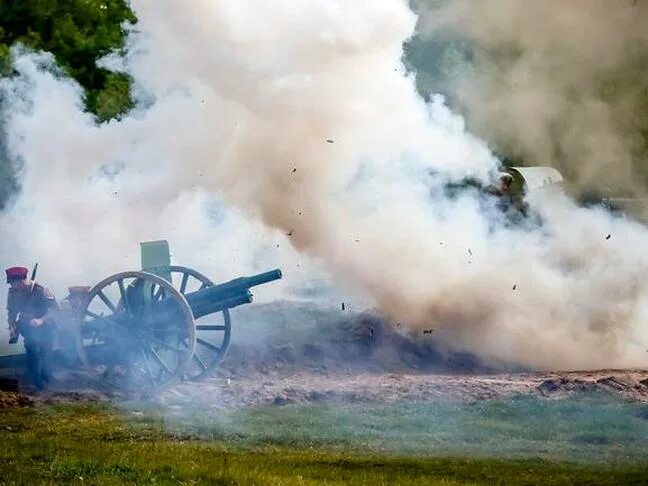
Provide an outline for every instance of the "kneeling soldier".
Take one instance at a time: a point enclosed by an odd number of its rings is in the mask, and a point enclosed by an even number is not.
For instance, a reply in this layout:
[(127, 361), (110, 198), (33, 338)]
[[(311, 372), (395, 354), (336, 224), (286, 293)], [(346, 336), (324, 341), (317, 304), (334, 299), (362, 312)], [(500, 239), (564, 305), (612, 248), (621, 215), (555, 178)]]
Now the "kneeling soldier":
[(48, 367), (48, 358), (53, 345), (55, 333), (53, 316), (58, 307), (55, 297), (51, 291), (28, 278), (28, 270), (23, 267), (13, 267), (6, 270), (7, 282), (10, 286), (7, 303), (8, 319), (12, 342), (16, 341), (19, 335), (23, 335), (26, 354), (28, 375), (34, 386), (39, 389), (43, 388), (50, 379)]

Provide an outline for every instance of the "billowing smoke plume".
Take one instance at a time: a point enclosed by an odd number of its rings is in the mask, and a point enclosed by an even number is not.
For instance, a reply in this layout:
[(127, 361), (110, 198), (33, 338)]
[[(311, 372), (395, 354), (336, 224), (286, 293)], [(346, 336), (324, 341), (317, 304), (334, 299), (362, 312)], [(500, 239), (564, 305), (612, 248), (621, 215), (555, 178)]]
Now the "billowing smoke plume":
[(645, 143), (648, 130), (648, 79), (645, 75), (648, 65), (648, 2), (641, 0), (623, 0), (616, 2), (600, 0), (528, 2), (524, 0), (448, 1), (420, 0), (415, 3), (422, 10), (421, 35), (438, 47), (445, 39), (454, 49), (440, 50), (456, 54), (444, 57), (458, 62), (446, 62), (445, 78), (448, 90), (456, 97), (467, 115), (470, 126), (504, 152), (533, 165), (552, 165), (562, 170), (579, 190), (586, 191), (596, 187), (612, 195), (645, 195), (648, 188), (648, 150)]
[(417, 19), (404, 0), (312, 1), (274, 2), (139, 0), (132, 3), (140, 20), (126, 59), (108, 59), (107, 64), (127, 70), (136, 80), (139, 108), (122, 121), (97, 126), (81, 110), (79, 87), (46, 69), (42, 56), (22, 54), (15, 60), (20, 76), (3, 82), (10, 150), (16, 163), (23, 163), (22, 195), (0, 221), (3, 261), (40, 258), (57, 282), (99, 278), (115, 270), (136, 266), (137, 241), (168, 236), (179, 262), (229, 275), (275, 262), (286, 269), (286, 282), (299, 282), (300, 257), (313, 269), (324, 269), (349, 290), (368, 297), (404, 327), (437, 329), (438, 339), (453, 347), (472, 349), (487, 358), (506, 359), (541, 367), (645, 366), (646, 280), (648, 232), (638, 225), (612, 220), (601, 212), (577, 209), (561, 195), (537, 202), (545, 222), (540, 228), (509, 228), (487, 202), (471, 193), (447, 199), (442, 186), (449, 179), (470, 176), (486, 180), (499, 164), (483, 142), (466, 132), (462, 119), (450, 111), (439, 96), (427, 105), (417, 93), (414, 78), (401, 66), (402, 44), (413, 34)]

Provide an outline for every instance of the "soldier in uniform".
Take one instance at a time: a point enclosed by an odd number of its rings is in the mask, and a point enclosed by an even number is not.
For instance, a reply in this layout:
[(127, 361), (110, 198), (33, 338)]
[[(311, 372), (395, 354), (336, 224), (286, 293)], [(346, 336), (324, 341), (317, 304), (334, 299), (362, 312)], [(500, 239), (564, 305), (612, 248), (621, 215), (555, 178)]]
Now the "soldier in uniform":
[(78, 334), (84, 310), (89, 298), (90, 287), (86, 286), (73, 286), (68, 289), (68, 294), (60, 303), (60, 312), (57, 320), (57, 347), (63, 361), (66, 366), (71, 367), (77, 363), (78, 359), (76, 337)]
[(507, 173), (500, 173), (498, 179), (497, 185), (490, 185), (485, 188), (484, 191), (489, 194), (499, 197), (505, 196), (509, 194), (509, 190), (513, 181), (513, 177)]
[(529, 207), (525, 201), (522, 193), (515, 193), (511, 190), (514, 179), (510, 174), (504, 172), (499, 174), (497, 185), (490, 185), (484, 188), (484, 192), (489, 195), (497, 197), (497, 201), (495, 207), (510, 217), (514, 221), (519, 220), (520, 216), (524, 218), (528, 215)]
[(19, 335), (23, 335), (26, 354), (28, 375), (34, 386), (39, 389), (43, 388), (50, 379), (48, 367), (48, 360), (53, 344), (55, 334), (54, 323), (54, 315), (58, 308), (53, 292), (28, 278), (28, 270), (23, 267), (13, 267), (6, 269), (7, 282), (10, 286), (7, 304), (9, 328), (12, 342), (16, 341)]

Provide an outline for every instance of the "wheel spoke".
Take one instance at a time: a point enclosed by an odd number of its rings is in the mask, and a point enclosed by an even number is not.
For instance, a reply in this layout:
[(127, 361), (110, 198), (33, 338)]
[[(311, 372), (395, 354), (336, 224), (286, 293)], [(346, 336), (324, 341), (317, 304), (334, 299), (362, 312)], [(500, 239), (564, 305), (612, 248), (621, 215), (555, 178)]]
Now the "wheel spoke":
[(208, 348), (213, 351), (217, 352), (221, 352), (221, 348), (214, 345), (215, 344), (210, 343), (207, 341), (197, 337), (196, 342), (199, 344)]
[(201, 359), (194, 353), (192, 357), (193, 359), (203, 371), (207, 370), (207, 367)]
[(148, 350), (158, 363), (165, 371), (171, 375), (173, 374), (172, 372), (166, 364), (152, 347), (149, 347)]
[(202, 325), (196, 325), (196, 330), (199, 331), (224, 331), (226, 330), (226, 326), (222, 325), (206, 325), (200, 324)]
[(179, 347), (174, 346), (164, 341), (157, 339), (150, 339), (150, 341), (158, 345), (159, 346), (175, 352), (180, 354), (184, 353), (188, 350), (187, 349), (183, 349)]
[(166, 293), (164, 288), (160, 286), (160, 287), (153, 297), (153, 302), (156, 302), (162, 299), (165, 296), (165, 292)]
[(103, 290), (101, 290), (96, 294), (111, 311), (114, 315), (116, 312), (116, 308), (114, 305), (108, 298), (104, 293)]
[(124, 307), (128, 314), (132, 314), (130, 306), (130, 303), (127, 297), (127, 294), (124, 285), (123, 279), (119, 279), (121, 280), (118, 280), (118, 285), (122, 301), (124, 305)]
[(141, 350), (145, 365), (146, 370), (149, 377), (154, 386), (156, 385), (156, 381), (151, 368), (148, 356), (147, 356), (145, 348), (142, 348)]
[(121, 325), (115, 321), (114, 321), (108, 317), (104, 316), (94, 313), (91, 311), (86, 309), (85, 313), (89, 316), (96, 320), (98, 320), (103, 321), (111, 325)]
[(187, 273), (183, 273), (182, 281), (180, 287), (179, 292), (184, 295), (185, 293), (188, 281), (190, 275)]

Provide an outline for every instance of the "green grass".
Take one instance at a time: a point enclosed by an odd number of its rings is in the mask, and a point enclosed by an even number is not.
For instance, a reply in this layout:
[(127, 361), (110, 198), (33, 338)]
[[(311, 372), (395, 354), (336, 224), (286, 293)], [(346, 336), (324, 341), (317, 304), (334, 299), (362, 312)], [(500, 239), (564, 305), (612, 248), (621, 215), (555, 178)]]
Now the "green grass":
[(391, 405), (346, 404), (333, 403), (303, 406), (244, 408), (237, 410), (221, 410), (198, 406), (189, 399), (180, 397), (166, 409), (155, 411), (164, 416), (166, 431), (208, 439), (224, 439), (251, 446), (278, 444), (291, 447), (325, 447), (332, 450), (368, 451), (381, 454), (442, 455), (519, 459), (531, 457), (582, 462), (648, 461), (648, 405), (624, 401), (605, 395), (587, 395), (572, 399), (550, 400), (538, 397), (522, 396), (508, 399), (467, 402), (447, 400)]
[[(0, 417), (0, 479), (3, 484), (79, 483), (88, 484), (154, 483), (269, 484), (445, 484), (647, 484), (648, 469), (647, 465), (629, 462), (605, 465), (546, 461), (538, 459), (511, 460), (385, 455), (352, 451), (332, 451), (328, 449), (303, 445), (299, 447), (273, 444), (251, 446), (235, 439), (201, 440), (168, 435), (160, 418), (127, 414), (102, 406), (77, 405), (3, 411)], [(287, 425), (280, 422), (277, 427)]]

